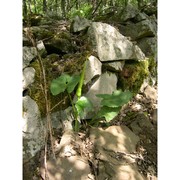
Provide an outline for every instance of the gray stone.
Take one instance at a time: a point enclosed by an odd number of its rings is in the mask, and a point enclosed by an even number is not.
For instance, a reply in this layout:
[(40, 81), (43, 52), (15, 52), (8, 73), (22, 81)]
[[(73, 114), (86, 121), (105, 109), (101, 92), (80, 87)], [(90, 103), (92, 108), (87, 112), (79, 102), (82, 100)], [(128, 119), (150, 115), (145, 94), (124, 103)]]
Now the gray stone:
[(139, 10), (134, 6), (130, 4), (128, 4), (124, 9), (121, 15), (120, 21), (121, 20), (122, 21), (126, 21), (135, 17), (139, 12)]
[(145, 89), (144, 92), (144, 93), (147, 98), (153, 100), (151, 101), (156, 101), (157, 99), (157, 90), (155, 88), (148, 85)]
[(23, 68), (27, 67), (33, 59), (37, 56), (37, 52), (35, 47), (25, 47), (27, 46), (23, 47)]
[(141, 60), (145, 59), (145, 56), (138, 46), (134, 46), (132, 42), (129, 41), (126, 37), (121, 34), (113, 27), (105, 23), (95, 22), (93, 22), (88, 31), (89, 39), (91, 42), (94, 51), (97, 51), (100, 61), (105, 61), (124, 60), (132, 59), (137, 60)]
[(75, 48), (74, 44), (71, 39), (69, 35), (69, 34), (64, 35), (60, 33), (44, 43), (45, 46), (48, 53), (50, 54), (54, 53), (58, 54), (65, 53), (73, 53), (75, 52)]
[(88, 61), (87, 62), (86, 70), (85, 75), (84, 82), (85, 86), (89, 81), (90, 83), (91, 79), (98, 75), (101, 75), (101, 68), (102, 64), (96, 57), (92, 56), (90, 56)]
[(122, 71), (123, 67), (124, 67), (125, 61), (119, 61), (115, 62), (107, 62), (109, 63), (104, 62), (103, 65), (104, 66), (109, 70), (112, 71), (118, 71), (116, 72)]
[(142, 131), (144, 127), (147, 127), (149, 129), (153, 128), (153, 126), (147, 116), (142, 113), (140, 113), (140, 115), (139, 113), (130, 125), (130, 127), (135, 134), (137, 135)]
[(24, 161), (25, 161), (35, 156), (35, 155), (41, 148), (44, 144), (44, 133), (45, 129), (41, 121), (39, 108), (38, 107), (35, 101), (30, 98), (29, 96), (25, 96), (24, 98), (23, 96), (23, 125), (22, 129), (23, 133), (23, 157)]
[(27, 37), (23, 34), (23, 46), (32, 46), (32, 44)]
[(37, 42), (37, 48), (41, 56), (45, 56), (47, 54), (46, 49), (42, 40), (41, 40)]
[(91, 22), (91, 21), (85, 18), (78, 16), (76, 16), (73, 21), (71, 25), (71, 32), (79, 32), (83, 30), (84, 30), (90, 26)]
[(133, 23), (126, 25), (128, 26), (123, 26), (121, 25), (119, 29), (120, 31), (123, 35), (131, 37), (132, 40), (136, 40), (144, 37), (152, 37), (156, 36), (157, 32), (157, 25), (154, 19), (153, 18), (149, 18), (149, 19), (144, 20), (137, 23)]
[(31, 67), (28, 67), (24, 69), (23, 72), (23, 90), (27, 88), (28, 86), (34, 82), (35, 73), (35, 69)]
[[(117, 78), (115, 74), (106, 72), (107, 73), (103, 73), (90, 88), (88, 92), (85, 95), (92, 103), (94, 107), (94, 111), (97, 112), (99, 110), (100, 106), (100, 104), (101, 98), (96, 97), (96, 94), (112, 94), (112, 92), (116, 90), (117, 80)], [(93, 115), (93, 113), (91, 113), (91, 118)]]
[(137, 44), (143, 52), (147, 57), (150, 56), (157, 56), (157, 38), (155, 37), (145, 37), (147, 38), (143, 38), (137, 41)]
[(134, 18), (135, 23), (136, 22), (139, 22), (148, 18), (148, 14), (147, 16), (143, 11), (142, 13), (138, 13)]

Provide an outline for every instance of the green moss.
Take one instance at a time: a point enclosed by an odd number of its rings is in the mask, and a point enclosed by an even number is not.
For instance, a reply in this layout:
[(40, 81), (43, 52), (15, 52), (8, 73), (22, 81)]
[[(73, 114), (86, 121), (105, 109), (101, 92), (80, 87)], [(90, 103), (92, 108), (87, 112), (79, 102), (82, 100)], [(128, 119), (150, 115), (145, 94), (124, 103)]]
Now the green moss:
[(119, 83), (120, 87), (124, 90), (130, 90), (131, 92), (136, 93), (138, 92), (141, 86), (144, 81), (148, 76), (149, 75), (149, 71), (148, 66), (149, 68), (149, 64), (148, 60), (140, 61), (128, 61), (130, 60), (126, 61), (123, 70), (120, 72), (119, 77)]
[[(67, 98), (67, 93), (62, 93), (56, 96), (53, 96), (50, 92), (50, 85), (53, 79), (57, 78), (58, 77), (64, 72), (65, 72), (71, 75), (74, 74), (79, 74), (82, 70), (83, 65), (86, 59), (90, 54), (90, 52), (85, 52), (81, 54), (66, 55), (63, 57), (63, 61), (59, 61), (56, 55), (54, 59), (54, 54), (51, 58), (51, 55), (44, 59), (42, 59), (43, 63), (46, 73), (46, 78), (48, 90), (48, 95), (51, 108), (61, 101), (63, 102), (60, 105), (55, 108), (54, 108), (52, 112), (58, 111), (58, 110), (67, 108), (70, 104), (69, 98)], [(38, 105), (42, 117), (46, 117), (46, 108), (45, 99), (44, 95), (42, 91), (41, 84), (44, 82), (41, 78), (40, 72), (41, 72), (40, 66), (38, 60), (36, 60), (30, 64), (36, 70), (34, 83), (30, 86), (30, 94), (29, 94), (32, 99), (35, 100)]]

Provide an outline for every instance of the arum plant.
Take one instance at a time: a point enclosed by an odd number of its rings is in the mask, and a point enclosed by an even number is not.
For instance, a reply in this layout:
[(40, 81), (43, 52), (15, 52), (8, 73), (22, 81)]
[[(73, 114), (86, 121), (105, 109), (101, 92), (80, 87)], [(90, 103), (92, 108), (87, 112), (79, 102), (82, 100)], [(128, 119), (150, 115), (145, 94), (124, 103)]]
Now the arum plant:
[(101, 107), (99, 111), (95, 117), (93, 118), (91, 123), (95, 123), (93, 122), (97, 119), (104, 117), (106, 121), (106, 122), (110, 122), (114, 117), (118, 115), (119, 112), (123, 105), (129, 102), (132, 97), (132, 93), (130, 91), (126, 91), (124, 92), (121, 90), (117, 90), (110, 94), (97, 94), (96, 96), (100, 98), (102, 98), (101, 103)]
[[(82, 119), (86, 116), (88, 112), (92, 111), (93, 107), (93, 106), (89, 99), (84, 96), (82, 96), (82, 90), (87, 62), (85, 61), (83, 68), (83, 69), (80, 75), (73, 75), (71, 76), (65, 73), (60, 76), (52, 81), (50, 87), (51, 92), (53, 95), (57, 95), (61, 93), (66, 91), (68, 94), (72, 106), (75, 122), (74, 130), (77, 132), (79, 131), (80, 121), (80, 119)], [(91, 125), (98, 123), (98, 119), (103, 118), (101, 117), (105, 118), (106, 122), (110, 122), (119, 112), (123, 105), (129, 102), (129, 101), (132, 97), (132, 93), (129, 91), (116, 90), (111, 94), (97, 94), (96, 96), (102, 99), (101, 101), (101, 105), (100, 109), (92, 119), (90, 123)], [(77, 85), (78, 85), (76, 92), (77, 99), (74, 103), (73, 101), (70, 94), (74, 91)]]
[[(52, 94), (53, 95), (57, 95), (61, 93), (66, 91), (68, 94), (69, 98), (71, 102), (72, 107), (75, 121), (75, 125), (74, 129), (77, 133), (79, 130), (79, 126), (80, 118), (81, 118), (85, 115), (85, 111), (86, 113), (92, 109), (92, 105), (91, 103), (86, 97), (82, 96), (82, 90), (84, 79), (85, 72), (86, 68), (86, 61), (85, 61), (81, 75), (73, 75), (71, 76), (65, 73), (60, 76), (52, 81), (50, 86), (50, 90)], [(77, 85), (78, 85), (78, 87), (76, 91), (77, 101), (74, 103), (72, 99), (70, 94), (74, 91)]]

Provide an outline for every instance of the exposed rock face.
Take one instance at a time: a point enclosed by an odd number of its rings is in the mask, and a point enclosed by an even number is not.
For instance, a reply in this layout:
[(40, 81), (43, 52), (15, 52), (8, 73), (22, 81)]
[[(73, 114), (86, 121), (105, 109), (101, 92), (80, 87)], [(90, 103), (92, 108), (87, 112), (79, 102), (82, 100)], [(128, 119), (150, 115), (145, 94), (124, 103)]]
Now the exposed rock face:
[(128, 4), (124, 9), (121, 15), (120, 21), (121, 20), (122, 21), (126, 21), (135, 17), (139, 12), (139, 10), (130, 4)]
[(87, 65), (85, 75), (84, 84), (88, 84), (86, 83), (90, 82), (91, 79), (98, 75), (101, 75), (101, 69), (102, 63), (94, 56), (90, 56), (88, 62), (87, 60)]
[(24, 108), (23, 117), (23, 158), (26, 161), (31, 158), (35, 156), (36, 153), (40, 150), (44, 143), (44, 127), (41, 121), (40, 117), (40, 113), (37, 105), (35, 101), (30, 98), (29, 96), (25, 96), (24, 98), (23, 96), (23, 110)]
[(101, 99), (97, 97), (96, 98), (96, 94), (112, 94), (112, 92), (116, 90), (117, 80), (117, 78), (115, 74), (106, 72), (107, 73), (103, 73), (95, 82), (89, 89), (89, 90), (85, 95), (92, 103), (94, 107), (95, 112), (97, 112), (98, 111), (100, 107), (100, 103)]
[[(70, 179), (77, 180), (87, 180), (89, 179), (88, 176), (91, 172), (90, 173), (90, 168), (87, 160), (83, 158), (80, 156), (71, 156), (69, 157), (61, 157), (54, 160), (53, 159), (48, 161), (47, 163), (49, 180), (72, 180)], [(44, 169), (41, 169), (41, 175), (43, 178)]]
[(138, 46), (133, 45), (133, 43), (129, 41), (126, 37), (121, 34), (113, 27), (112, 26), (105, 23), (95, 22), (93, 22), (88, 31), (89, 37), (91, 41), (94, 50), (97, 51), (100, 61), (105, 61), (124, 60), (132, 59), (137, 60), (141, 60), (145, 59), (145, 56)]
[(137, 23), (133, 23), (129, 24), (126, 26), (120, 26), (119, 31), (120, 29), (120, 31), (123, 35), (128, 36), (132, 38), (132, 40), (136, 40), (144, 37), (151, 37), (156, 36), (157, 29), (157, 25), (154, 19), (153, 18), (150, 18), (146, 19)]
[(107, 62), (109, 63), (104, 62), (103, 64), (104, 68), (105, 66), (108, 70), (118, 72), (122, 71), (123, 67), (124, 67), (125, 61), (118, 61), (116, 62)]
[[(96, 152), (97, 150), (100, 155), (98, 157), (100, 161), (99, 164), (99, 171), (98, 178), (101, 179), (109, 179), (118, 180), (122, 179), (127, 180), (131, 179), (134, 180), (139, 179), (137, 180), (142, 180), (144, 179), (142, 175), (138, 172), (138, 168), (137, 167), (134, 163), (135, 161), (136, 160), (127, 155), (129, 154), (136, 151), (136, 145), (139, 140), (139, 137), (134, 134), (128, 127), (124, 126), (111, 126), (104, 130), (100, 128), (92, 128), (90, 132), (90, 138), (93, 142), (95, 146)], [(113, 167), (112, 169), (112, 165), (113, 163)]]
[(37, 53), (36, 48), (32, 47), (25, 47), (27, 46), (23, 47), (23, 68), (27, 67), (30, 63), (37, 55)]
[(81, 16), (76, 16), (73, 21), (71, 25), (71, 32), (79, 32), (86, 29), (90, 26), (91, 22), (91, 21), (85, 18), (79, 17)]
[(147, 57), (150, 56), (155, 56), (156, 58), (157, 54), (157, 38), (155, 37), (145, 37), (147, 38), (143, 38), (137, 41), (137, 43), (138, 45)]
[(35, 73), (35, 69), (31, 67), (28, 67), (24, 69), (23, 72), (23, 90), (27, 88), (28, 86), (34, 82)]

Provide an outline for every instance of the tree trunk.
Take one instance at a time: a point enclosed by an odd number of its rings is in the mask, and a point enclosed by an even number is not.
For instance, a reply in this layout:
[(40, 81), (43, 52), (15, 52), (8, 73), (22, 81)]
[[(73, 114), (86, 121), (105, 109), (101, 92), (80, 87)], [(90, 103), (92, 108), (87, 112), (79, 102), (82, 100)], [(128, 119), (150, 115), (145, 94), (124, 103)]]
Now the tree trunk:
[(33, 0), (35, 13), (37, 13), (36, 4), (36, 0)]
[(43, 12), (46, 13), (47, 11), (47, 4), (46, 0), (43, 0)]
[(26, 18), (27, 16), (27, 7), (26, 0), (23, 0), (23, 17)]
[(65, 4), (65, 0), (61, 0), (61, 7), (62, 15), (66, 20), (66, 15)]

